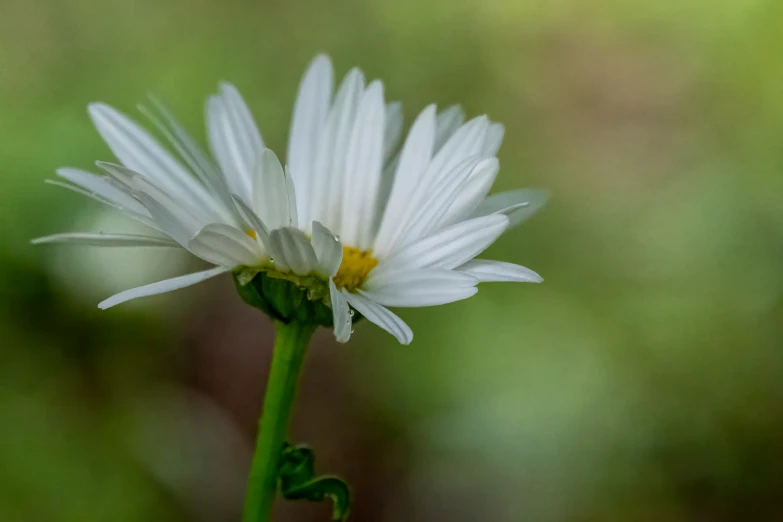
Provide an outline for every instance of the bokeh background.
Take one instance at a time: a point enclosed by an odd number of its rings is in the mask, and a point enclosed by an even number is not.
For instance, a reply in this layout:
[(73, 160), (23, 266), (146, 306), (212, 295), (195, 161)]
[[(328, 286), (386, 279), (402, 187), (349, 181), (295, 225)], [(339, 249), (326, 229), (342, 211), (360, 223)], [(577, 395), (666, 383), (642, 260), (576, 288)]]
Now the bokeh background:
[[(549, 188), (554, 195), (547, 209), (491, 247), (490, 256), (527, 265), (545, 276), (543, 285), (485, 284), (476, 298), (449, 306), (400, 312), (417, 333), (413, 345), (403, 348), (379, 329), (362, 324), (350, 345), (338, 345), (322, 330), (311, 348), (292, 429), (293, 439), (315, 445), (320, 471), (339, 472), (357, 493), (353, 521), (783, 521), (783, 320), (783, 4), (777, 0), (522, 0), (273, 1), (225, 0), (0, 0), (0, 521), (236, 521), (241, 509), (245, 478), (274, 332), (264, 315), (241, 304), (228, 278), (101, 312), (95, 304), (118, 290), (199, 268), (194, 259), (152, 249), (114, 252), (78, 247), (32, 247), (29, 238), (67, 230), (125, 230), (129, 222), (83, 197), (43, 183), (59, 165), (89, 168), (95, 159), (113, 159), (86, 117), (85, 104), (99, 99), (140, 117), (134, 106), (153, 91), (201, 138), (204, 98), (224, 79), (241, 88), (271, 148), (283, 152), (298, 79), (316, 52), (329, 52), (340, 76), (354, 65), (385, 82), (387, 99), (403, 101), (407, 124), (428, 103), (462, 103), (469, 115), (485, 113), (507, 125), (497, 190), (525, 186)], [(330, 506), (280, 502), (276, 520), (327, 521)]]

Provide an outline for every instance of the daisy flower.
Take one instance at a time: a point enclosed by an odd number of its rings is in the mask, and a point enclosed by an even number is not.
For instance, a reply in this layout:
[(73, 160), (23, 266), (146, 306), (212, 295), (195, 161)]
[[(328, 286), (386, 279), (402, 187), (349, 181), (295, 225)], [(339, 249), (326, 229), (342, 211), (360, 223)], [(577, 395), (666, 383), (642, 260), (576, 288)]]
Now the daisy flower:
[(315, 57), (300, 84), (289, 137), (286, 169), (265, 143), (238, 89), (226, 83), (207, 101), (206, 118), (211, 156), (204, 152), (164, 106), (153, 99), (151, 108), (141, 108), (177, 152), (175, 156), (133, 120), (103, 103), (90, 104), (89, 113), (96, 127), (120, 163), (96, 162), (100, 175), (73, 168), (59, 168), (57, 183), (115, 208), (146, 226), (149, 234), (67, 233), (38, 238), (35, 243), (77, 243), (114, 247), (142, 246), (183, 248), (215, 266), (210, 269), (124, 291), (99, 304), (104, 309), (138, 297), (155, 295), (192, 285), (230, 271), (243, 298), (278, 319), (303, 321), (332, 326), (338, 342), (348, 341), (355, 318), (365, 317), (407, 345), (414, 337), (409, 327), (386, 307), (420, 307), (444, 304), (474, 296), (481, 281), (541, 282), (539, 275), (523, 266), (476, 258), (511, 226), (523, 221), (546, 202), (545, 191), (517, 190), (487, 196), (498, 172), (497, 154), (505, 128), (482, 115), (466, 122), (458, 105), (439, 112), (432, 104), (419, 113), (402, 142), (403, 117), (400, 103), (385, 103), (383, 84), (378, 80), (367, 83), (360, 69), (350, 70), (334, 93), (333, 69), (328, 56)]

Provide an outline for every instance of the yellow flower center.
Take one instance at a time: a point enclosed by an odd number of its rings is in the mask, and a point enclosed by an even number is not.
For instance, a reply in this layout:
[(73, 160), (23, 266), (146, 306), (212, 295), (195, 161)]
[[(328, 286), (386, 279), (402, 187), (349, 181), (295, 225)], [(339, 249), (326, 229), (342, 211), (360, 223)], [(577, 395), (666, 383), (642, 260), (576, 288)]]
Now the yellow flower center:
[(256, 233), (255, 230), (249, 228), (244, 230), (245, 234), (252, 238), (252, 239), (257, 240), (258, 238)]
[(363, 285), (367, 277), (374, 267), (378, 265), (378, 260), (372, 256), (372, 250), (362, 251), (353, 247), (343, 246), (343, 255), (341, 264), (333, 280), (338, 289), (346, 288), (350, 291), (354, 291)]

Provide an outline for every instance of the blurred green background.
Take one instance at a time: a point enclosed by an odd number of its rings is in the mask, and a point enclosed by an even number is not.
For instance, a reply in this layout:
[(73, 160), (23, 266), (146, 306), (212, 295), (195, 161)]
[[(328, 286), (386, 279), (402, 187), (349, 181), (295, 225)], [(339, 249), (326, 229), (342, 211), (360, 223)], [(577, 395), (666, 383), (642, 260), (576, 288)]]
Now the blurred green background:
[[(320, 50), (333, 56), (339, 77), (354, 65), (385, 82), (387, 99), (403, 101), (407, 125), (427, 103), (462, 103), (470, 116), (486, 112), (507, 126), (497, 190), (526, 186), (550, 188), (554, 199), (541, 214), (503, 237), (487, 254), (534, 268), (546, 278), (543, 285), (484, 284), (476, 298), (439, 308), (401, 311), (417, 336), (406, 348), (378, 329), (362, 323), (350, 345), (338, 345), (323, 331), (311, 348), (292, 431), (294, 439), (314, 444), (320, 470), (342, 473), (357, 494), (353, 521), (783, 521), (783, 247), (783, 4), (777, 0), (586, 0), (388, 1), (0, 0), (0, 433), (0, 521), (236, 521), (274, 332), (266, 317), (242, 305), (227, 278), (100, 312), (96, 303), (119, 290), (200, 267), (194, 259), (150, 250), (113, 252), (77, 247), (32, 247), (29, 238), (69, 230), (122, 230), (127, 221), (82, 197), (43, 183), (59, 165), (90, 168), (95, 159), (113, 159), (86, 116), (86, 103), (100, 99), (139, 117), (134, 105), (154, 91), (202, 138), (204, 101), (221, 79), (236, 83), (251, 106), (269, 146), (283, 154), (297, 83), (309, 60)], [(328, 505), (279, 503), (276, 520), (328, 520)]]

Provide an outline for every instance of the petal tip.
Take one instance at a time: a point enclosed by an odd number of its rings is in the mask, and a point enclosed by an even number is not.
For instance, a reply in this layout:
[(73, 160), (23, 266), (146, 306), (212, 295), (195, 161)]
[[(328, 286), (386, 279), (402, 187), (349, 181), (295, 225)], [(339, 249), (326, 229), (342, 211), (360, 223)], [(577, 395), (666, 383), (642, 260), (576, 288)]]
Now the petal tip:
[(238, 92), (238, 90), (235, 85), (230, 82), (226, 81), (220, 81), (218, 84), (220, 94), (223, 95), (230, 94), (234, 94)]
[(320, 52), (311, 60), (311, 67), (327, 67), (331, 68), (331, 64), (332, 65), (330, 56), (324, 52)]
[(116, 111), (112, 107), (105, 103), (101, 102), (90, 102), (87, 106), (87, 111), (89, 115), (93, 120), (106, 116), (107, 113), (111, 113)]

